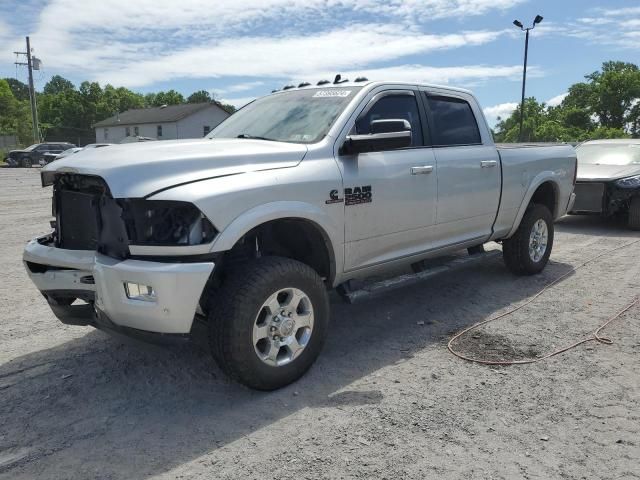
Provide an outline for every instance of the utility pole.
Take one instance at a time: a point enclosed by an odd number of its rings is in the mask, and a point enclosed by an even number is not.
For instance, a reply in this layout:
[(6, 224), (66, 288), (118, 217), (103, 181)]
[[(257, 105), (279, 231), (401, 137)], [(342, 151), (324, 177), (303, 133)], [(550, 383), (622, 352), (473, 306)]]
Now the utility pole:
[[(29, 92), (31, 107), (34, 143), (39, 143), (40, 141), (36, 101), (36, 97), (33, 79), (33, 71), (34, 67), (31, 53), (30, 40), (28, 35), (26, 38), (26, 52), (13, 52), (17, 55), (25, 55), (27, 59), (27, 63), (19, 62), (15, 62), (16, 65), (27, 66), (28, 70), (28, 76)], [(39, 69), (38, 65), (35, 69)]]

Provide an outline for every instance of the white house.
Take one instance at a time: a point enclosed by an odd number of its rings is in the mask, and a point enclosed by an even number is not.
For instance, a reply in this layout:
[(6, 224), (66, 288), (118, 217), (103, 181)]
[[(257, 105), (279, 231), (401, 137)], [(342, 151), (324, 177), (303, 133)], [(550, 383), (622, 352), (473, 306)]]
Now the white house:
[(175, 105), (129, 110), (96, 123), (95, 126), (97, 143), (117, 143), (128, 137), (137, 136), (155, 138), (159, 140), (195, 138), (201, 138), (206, 134), (230, 115), (216, 103), (199, 103)]

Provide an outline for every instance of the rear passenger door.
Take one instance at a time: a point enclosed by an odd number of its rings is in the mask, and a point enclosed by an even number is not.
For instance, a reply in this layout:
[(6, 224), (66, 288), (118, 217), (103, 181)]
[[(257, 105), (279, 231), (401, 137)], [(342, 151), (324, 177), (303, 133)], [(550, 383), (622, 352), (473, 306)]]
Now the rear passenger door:
[(433, 148), (437, 164), (438, 189), (437, 200), (437, 214), (434, 238), (434, 248), (476, 240), (484, 240), (490, 235), (499, 204), (501, 185), (501, 169), (499, 156), (487, 129), (481, 132), (477, 118), (483, 119), (481, 112), (477, 111), (477, 104), (472, 97), (461, 92), (459, 96), (448, 92), (427, 91), (422, 93), (426, 105)]

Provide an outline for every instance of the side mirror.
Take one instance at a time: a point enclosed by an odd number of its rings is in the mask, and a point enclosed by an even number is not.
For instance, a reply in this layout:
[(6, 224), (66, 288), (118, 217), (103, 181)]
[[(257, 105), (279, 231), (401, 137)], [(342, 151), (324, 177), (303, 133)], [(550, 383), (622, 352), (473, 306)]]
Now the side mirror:
[(409, 147), (411, 144), (411, 125), (407, 120), (401, 119), (383, 119), (379, 120), (374, 120), (370, 125), (371, 134), (364, 134), (348, 135), (340, 151), (343, 154), (355, 154), (376, 151), (392, 150)]

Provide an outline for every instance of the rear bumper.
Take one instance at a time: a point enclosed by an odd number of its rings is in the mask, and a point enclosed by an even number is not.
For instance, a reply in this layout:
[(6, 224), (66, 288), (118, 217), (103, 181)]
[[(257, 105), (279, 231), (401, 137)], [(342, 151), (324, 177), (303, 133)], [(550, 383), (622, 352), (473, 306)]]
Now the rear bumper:
[[(184, 263), (169, 263), (134, 260), (117, 260), (92, 251), (58, 249), (50, 245), (48, 236), (30, 241), (25, 248), (23, 258), (29, 277), (47, 299), (54, 313), (62, 321), (70, 324), (91, 325), (115, 331), (132, 330), (162, 334), (186, 334), (190, 332), (203, 290), (214, 268), (214, 262)], [(129, 282), (152, 286), (155, 293), (155, 301), (128, 299), (124, 286), (125, 282)], [(68, 299), (84, 299), (88, 305), (68, 305)]]

